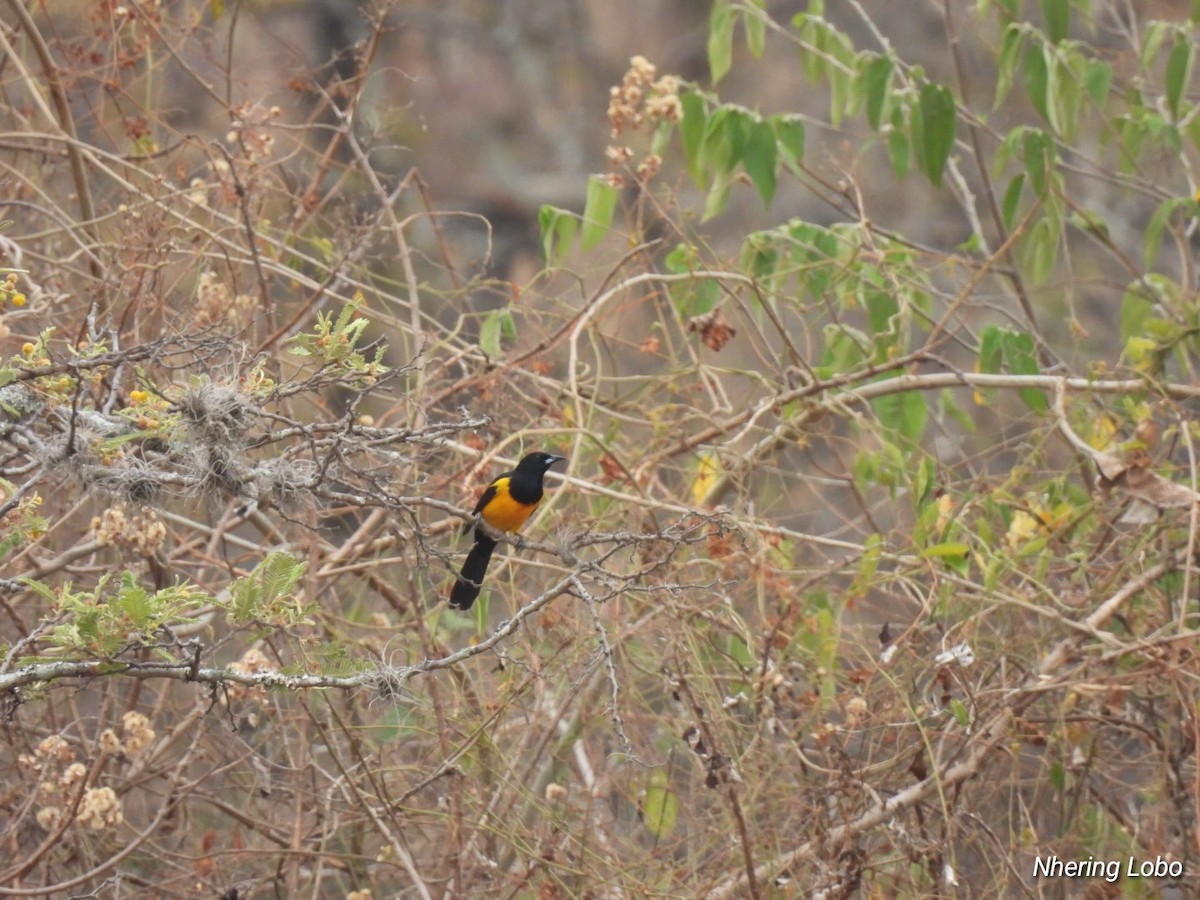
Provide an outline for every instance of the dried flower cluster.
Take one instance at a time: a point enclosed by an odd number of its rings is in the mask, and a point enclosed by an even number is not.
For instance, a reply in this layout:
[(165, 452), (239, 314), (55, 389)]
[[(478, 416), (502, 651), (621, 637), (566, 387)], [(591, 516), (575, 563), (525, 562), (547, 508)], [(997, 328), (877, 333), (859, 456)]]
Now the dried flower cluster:
[[(620, 85), (611, 87), (608, 114), (612, 139), (617, 139), (627, 132), (636, 132), (644, 123), (678, 122), (682, 115), (682, 106), (678, 95), (680, 83), (675, 75), (667, 75), (657, 78), (656, 66), (640, 55), (633, 57)], [(615, 188), (626, 184), (626, 176), (617, 170), (628, 168), (638, 154), (627, 144), (615, 143), (606, 147), (606, 155), (614, 171), (606, 178)], [(649, 152), (642, 156), (635, 168), (637, 180), (644, 183), (657, 175), (663, 161), (657, 153)]]
[(268, 132), (269, 123), (279, 117), (282, 111), (277, 105), (264, 109), (256, 104), (252, 105), (244, 103), (234, 107), (235, 120), (232, 127), (226, 136), (226, 143), (241, 148), (251, 163), (263, 163), (273, 158), (275, 141), (274, 136)]
[(127, 711), (122, 718), (122, 731), (125, 737), (123, 749), (128, 756), (138, 756), (156, 740), (156, 734), (147, 717), (137, 711)]
[(705, 314), (692, 317), (688, 321), (688, 332), (698, 332), (703, 343), (711, 349), (718, 352), (736, 335), (736, 330), (729, 323), (719, 308)]
[[(113, 828), (124, 821), (122, 803), (112, 787), (85, 787), (81, 796), (79, 791), (88, 779), (88, 767), (76, 760), (75, 751), (65, 739), (58, 735), (51, 735), (40, 742), (33, 754), (21, 754), (18, 758), (18, 765), (38, 778), (38, 793), (43, 803), (34, 817), (42, 829), (52, 831), (60, 827), (67, 812), (75, 805), (74, 798), (79, 797), (74, 821), (95, 832)], [(153, 735), (144, 716), (138, 713), (125, 713), (126, 731), (131, 716), (138, 717), (144, 730), (139, 733), (139, 738), (144, 738), (146, 729)], [(101, 746), (103, 750), (114, 738), (101, 737)]]
[(83, 826), (93, 830), (99, 831), (114, 827), (124, 820), (121, 804), (114, 790), (109, 786), (87, 789), (80, 803), (76, 819)]
[(226, 284), (220, 281), (215, 273), (210, 270), (200, 274), (196, 291), (196, 301), (194, 309), (194, 320), (199, 327), (205, 327), (221, 322), (240, 326), (246, 323), (255, 305), (255, 299), (252, 295), (244, 293), (233, 295)]
[(132, 510), (127, 503), (118, 503), (107, 508), (99, 515), (92, 518), (89, 528), (98, 542), (107, 545), (116, 545), (130, 549), (143, 556), (151, 556), (162, 546), (166, 537), (166, 527), (153, 509), (142, 507)]

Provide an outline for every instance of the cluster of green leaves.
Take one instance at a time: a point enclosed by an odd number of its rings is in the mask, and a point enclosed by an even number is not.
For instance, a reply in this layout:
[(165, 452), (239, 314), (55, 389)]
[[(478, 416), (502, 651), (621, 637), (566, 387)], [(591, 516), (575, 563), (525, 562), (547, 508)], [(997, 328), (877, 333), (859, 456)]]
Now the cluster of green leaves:
[[(41, 496), (34, 494), (17, 501), (16, 505), (0, 518), (0, 559), (13, 550), (44, 534), (48, 526), (46, 518), (37, 512), (41, 504)], [(0, 505), (16, 493), (17, 489), (11, 482), (0, 478)]]
[(776, 192), (779, 169), (784, 165), (796, 173), (804, 155), (806, 136), (802, 118), (788, 114), (763, 116), (732, 104), (721, 104), (697, 90), (691, 90), (681, 98), (683, 112), (679, 130), (689, 172), (699, 187), (707, 192), (703, 216), (705, 221), (719, 214), (726, 206), (731, 186), (740, 171), (747, 175), (766, 205), (770, 204)]
[(268, 554), (248, 575), (235, 579), (229, 586), (229, 598), (226, 608), (235, 625), (257, 624), (284, 627), (300, 624), (312, 624), (312, 616), (317, 606), (313, 603), (303, 604), (296, 598), (295, 589), (307, 568), (306, 564), (281, 551)]
[[(812, 83), (825, 85), (830, 93), (830, 119), (835, 128), (847, 117), (864, 114), (869, 127), (885, 138), (889, 155), (897, 175), (903, 178), (914, 160), (918, 169), (937, 187), (955, 142), (958, 110), (951, 90), (925, 77), (918, 67), (906, 67), (893, 54), (856, 50), (850, 37), (827, 21), (823, 0), (813, 0), (806, 11), (795, 15), (791, 23), (801, 51), (800, 67)], [(767, 203), (774, 194), (775, 160), (794, 165), (803, 155), (803, 131), (798, 119), (786, 116), (772, 118), (777, 140), (771, 143), (765, 130), (754, 129), (752, 143), (737, 116), (725, 123), (730, 107), (717, 106), (708, 116), (693, 101), (682, 127), (689, 160), (698, 160), (705, 145), (712, 144), (719, 152), (708, 155), (713, 175), (705, 214), (714, 214), (722, 208), (727, 176), (739, 161)], [(743, 23), (747, 48), (756, 58), (762, 55), (765, 43), (765, 21), (762, 3), (738, 4), (717, 0), (711, 17), (708, 57), (713, 84), (718, 83), (731, 67), (735, 21)], [(699, 183), (705, 166), (693, 165), (690, 172)]]
[[(988, 326), (981, 332), (978, 365), (979, 372), (990, 374), (998, 374), (1005, 371), (1017, 375), (1036, 375), (1040, 371), (1032, 338), (1026, 333), (996, 326)], [(1039, 413), (1047, 411), (1049, 404), (1043, 392), (1033, 388), (1022, 388), (1017, 392), (1025, 404), (1032, 410)], [(982, 389), (976, 393), (982, 402), (989, 402), (996, 395), (987, 389)]]
[(172, 644), (166, 631), (172, 626), (184, 624), (205, 608), (224, 608), (233, 624), (284, 627), (311, 623), (315, 604), (300, 603), (294, 591), (307, 565), (280, 551), (267, 555), (252, 572), (230, 583), (227, 600), (221, 600), (187, 582), (152, 591), (141, 585), (139, 576), (127, 570), (116, 576), (105, 575), (90, 590), (76, 591), (70, 582), (55, 588), (31, 579), (24, 582), (54, 610), (59, 620), (44, 640), (56, 652), (45, 660), (64, 656), (109, 659), (136, 648), (152, 648), (165, 657), (170, 657)]
[(381, 342), (376, 348), (373, 359), (369, 361), (363, 355), (360, 345), (370, 321), (359, 313), (364, 304), (360, 295), (354, 301), (346, 304), (336, 316), (331, 312), (318, 312), (316, 324), (312, 330), (295, 335), (287, 341), (287, 349), (291, 354), (316, 359), (333, 374), (367, 385), (373, 384), (390, 370), (381, 363), (387, 348)]
[(70, 582), (55, 588), (33, 580), (25, 581), (29, 588), (48, 602), (62, 619), (45, 638), (50, 646), (72, 657), (111, 658), (136, 647), (155, 646), (159, 630), (184, 622), (212, 598), (205, 592), (187, 582), (152, 592), (142, 586), (137, 575), (126, 570), (115, 578), (105, 574), (91, 590), (75, 591)]
[[(860, 222), (825, 227), (801, 220), (792, 220), (779, 227), (750, 234), (743, 243), (740, 267), (755, 278), (769, 302), (782, 297), (797, 315), (812, 316), (832, 307), (835, 313), (822, 331), (819, 359), (812, 369), (820, 380), (845, 376), (861, 370), (880, 370), (873, 380), (891, 379), (899, 373), (888, 365), (912, 350), (915, 339), (931, 328), (931, 287), (929, 273), (920, 266), (918, 256), (908, 245), (873, 234)], [(924, 399), (912, 393), (894, 393), (877, 398), (872, 403), (882, 425), (910, 443), (918, 443), (926, 427), (927, 411)]]
[[(1200, 148), (1200, 117), (1187, 93), (1194, 65), (1195, 47), (1191, 22), (1150, 21), (1140, 36), (1137, 74), (1114, 91), (1114, 72), (1105, 50), (1069, 37), (1074, 6), (1066, 0), (1042, 0), (1043, 28), (1020, 19), (1014, 3), (996, 3), (995, 7), (1010, 18), (1000, 44), (994, 106), (999, 109), (1019, 76), (1027, 98), (1042, 120), (1044, 128), (1017, 126), (1007, 134), (994, 162), (998, 174), (1015, 161), (1018, 169), (1010, 174), (1003, 201), (1005, 227), (1012, 228), (1023, 203), (1033, 221), (1022, 239), (1022, 259), (1033, 282), (1041, 282), (1053, 271), (1060, 252), (1064, 222), (1083, 230), (1108, 234), (1101, 213), (1080, 208), (1066, 196), (1060, 171), (1062, 158), (1079, 150), (1073, 145), (1085, 114), (1099, 124), (1100, 148), (1115, 171), (1137, 178), (1147, 161), (1180, 157), (1187, 143)], [(1159, 257), (1167, 224), (1183, 225), (1197, 216), (1195, 197), (1163, 196), (1151, 217), (1143, 237), (1143, 266), (1152, 270)], [(1133, 296), (1155, 299), (1153, 286), (1139, 279), (1130, 285)], [(1086, 3), (1077, 22), (1094, 32), (1097, 26)]]
[(1123, 346), (1125, 362), (1139, 372), (1154, 377), (1161, 377), (1168, 361), (1173, 357), (1185, 371), (1194, 371), (1193, 359), (1200, 351), (1200, 306), (1176, 280), (1159, 273), (1151, 273), (1128, 287), (1123, 298), (1118, 323)]
[(572, 247), (578, 237), (581, 248), (586, 251), (591, 249), (604, 238), (611, 228), (619, 197), (619, 191), (605, 177), (594, 175), (588, 179), (584, 209), (582, 215), (548, 204), (543, 204), (539, 211), (539, 227), (544, 255), (548, 263), (560, 262), (564, 256)]

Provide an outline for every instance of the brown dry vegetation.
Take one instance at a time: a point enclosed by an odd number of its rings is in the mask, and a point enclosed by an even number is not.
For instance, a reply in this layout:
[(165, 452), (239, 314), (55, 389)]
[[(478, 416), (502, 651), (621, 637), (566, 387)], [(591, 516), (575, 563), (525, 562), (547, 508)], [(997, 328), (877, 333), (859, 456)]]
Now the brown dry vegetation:
[[(1117, 896), (1189, 895), (1200, 873), (1196, 454), (1198, 98), (1189, 10), (1166, 4), (832, 2), (806, 20), (779, 3), (601, 3), (211, 4), (2, 1), (0, 25), (0, 611), (0, 896), (434, 897)], [(570, 457), (523, 536), (502, 543), (478, 606), (465, 616), (445, 607), (477, 487), (534, 447)], [(1034, 858), (1171, 860), (1184, 877), (1068, 881), (1035, 877)]]

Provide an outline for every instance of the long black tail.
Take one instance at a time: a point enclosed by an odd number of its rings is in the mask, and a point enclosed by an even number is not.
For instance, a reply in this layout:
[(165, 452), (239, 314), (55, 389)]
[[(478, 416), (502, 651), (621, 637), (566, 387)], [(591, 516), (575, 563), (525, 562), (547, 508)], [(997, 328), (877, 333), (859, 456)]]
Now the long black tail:
[(493, 551), (497, 545), (496, 541), (477, 530), (474, 544), (469, 552), (451, 593), (449, 603), (451, 607), (462, 610), (469, 610), (480, 592), (483, 580)]

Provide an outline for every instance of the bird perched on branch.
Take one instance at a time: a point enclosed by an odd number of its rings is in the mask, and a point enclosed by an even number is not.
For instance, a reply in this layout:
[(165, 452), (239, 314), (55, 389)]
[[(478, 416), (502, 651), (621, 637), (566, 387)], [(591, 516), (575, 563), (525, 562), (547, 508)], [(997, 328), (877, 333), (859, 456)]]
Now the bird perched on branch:
[[(499, 532), (517, 532), (542, 501), (544, 476), (553, 465), (566, 457), (538, 451), (528, 454), (521, 459), (514, 470), (502, 474), (490, 482), (473, 510), (483, 523)], [(479, 594), (490, 559), (498, 541), (488, 533), (484, 525), (480, 524), (475, 527), (474, 541), (450, 594), (449, 603), (451, 607), (462, 610), (469, 610)]]

